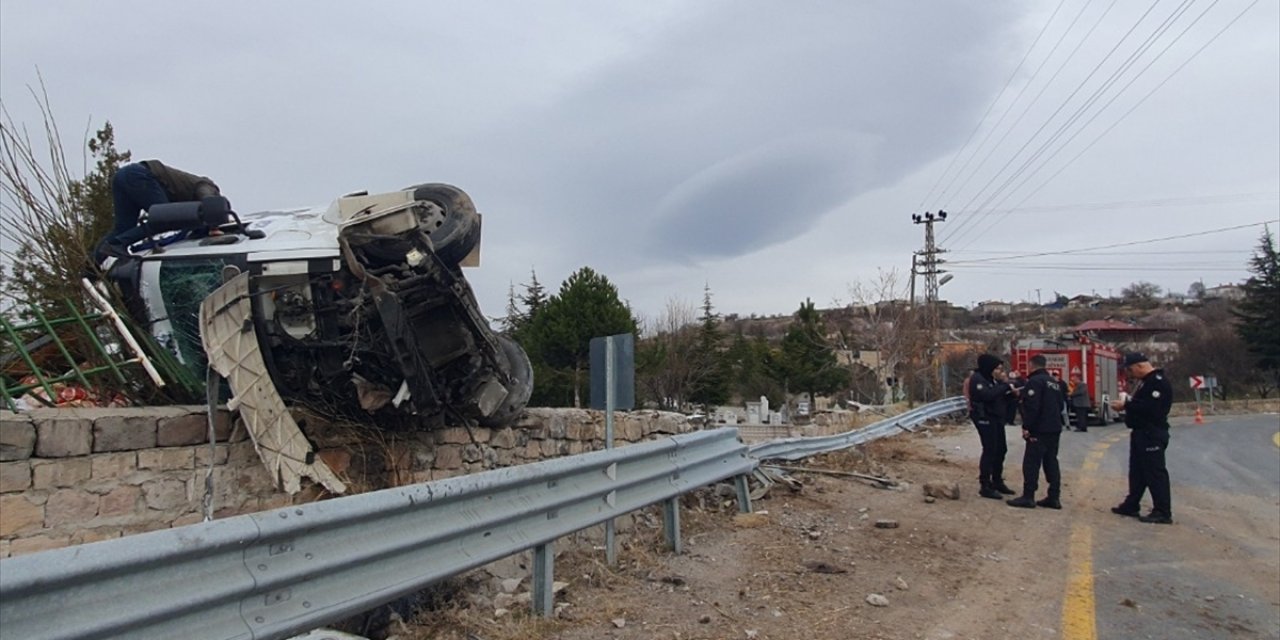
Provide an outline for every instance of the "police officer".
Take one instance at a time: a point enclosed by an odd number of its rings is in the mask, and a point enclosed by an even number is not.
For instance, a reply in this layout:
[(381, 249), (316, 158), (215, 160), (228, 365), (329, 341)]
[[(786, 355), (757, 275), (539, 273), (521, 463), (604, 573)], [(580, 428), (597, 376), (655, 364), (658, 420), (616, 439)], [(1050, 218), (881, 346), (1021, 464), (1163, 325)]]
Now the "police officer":
[[(1042, 507), (1060, 509), (1061, 474), (1057, 457), (1060, 440), (1063, 429), (1063, 414), (1066, 404), (1064, 384), (1046, 370), (1047, 360), (1043, 355), (1036, 355), (1029, 360), (1033, 369), (1022, 391), (1023, 437), (1025, 444), (1023, 463), (1023, 492), (1020, 497), (1006, 501), (1008, 505), (1023, 508)], [(1042, 465), (1048, 486), (1047, 498), (1039, 501), (1035, 500), (1039, 473)]]
[(1005, 427), (1007, 416), (1008, 398), (1017, 392), (1007, 383), (1002, 361), (998, 357), (988, 354), (981, 354), (977, 360), (977, 367), (969, 377), (965, 392), (969, 402), (969, 415), (978, 431), (982, 445), (982, 453), (980, 459), (980, 496), (993, 499), (1016, 493), (1006, 485), (1003, 479), (1003, 465), (1007, 450)]
[[(1121, 504), (1111, 509), (1113, 513), (1125, 516), (1137, 517), (1140, 521), (1149, 523), (1172, 524), (1171, 500), (1169, 475), (1166, 468), (1165, 453), (1170, 440), (1168, 416), (1172, 402), (1172, 387), (1163, 370), (1154, 368), (1146, 356), (1140, 353), (1129, 353), (1124, 356), (1123, 363), (1128, 379), (1138, 381), (1131, 395), (1112, 402), (1112, 409), (1125, 411), (1125, 424), (1131, 431), (1130, 437), (1128, 495)], [(1140, 502), (1149, 488), (1154, 506), (1147, 515), (1140, 515)]]

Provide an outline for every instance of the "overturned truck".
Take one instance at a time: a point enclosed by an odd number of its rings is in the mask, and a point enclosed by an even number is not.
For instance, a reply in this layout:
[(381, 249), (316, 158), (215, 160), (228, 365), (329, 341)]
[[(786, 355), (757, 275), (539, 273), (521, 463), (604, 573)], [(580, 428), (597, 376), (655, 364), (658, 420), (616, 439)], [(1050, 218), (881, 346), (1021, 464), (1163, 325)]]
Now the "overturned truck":
[[(274, 389), (284, 398), (347, 412), (414, 417), (423, 424), (446, 422), (500, 426), (513, 420), (524, 408), (532, 388), (532, 368), (520, 345), (491, 330), (461, 269), (478, 264), (481, 219), (467, 193), (447, 184), (422, 184), (391, 193), (345, 195), (327, 206), (236, 215), (222, 199), (157, 205), (147, 212), (149, 229), (170, 235), (148, 240), (123, 259), (108, 258), (106, 276), (121, 288), (132, 316), (185, 365), (200, 373), (211, 359), (221, 374), (257, 350)], [(223, 295), (202, 317), (200, 308), (220, 288)]]

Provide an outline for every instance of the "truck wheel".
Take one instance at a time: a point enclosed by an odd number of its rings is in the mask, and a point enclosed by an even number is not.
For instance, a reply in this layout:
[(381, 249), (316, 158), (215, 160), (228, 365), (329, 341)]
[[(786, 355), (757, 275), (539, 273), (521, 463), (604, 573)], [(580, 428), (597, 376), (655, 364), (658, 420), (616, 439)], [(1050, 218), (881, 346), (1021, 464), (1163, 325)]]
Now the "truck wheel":
[(505, 426), (511, 422), (524, 410), (533, 389), (533, 372), (530, 360), (521, 346), (507, 335), (495, 335), (499, 348), (499, 360), (507, 362), (507, 370), (512, 380), (508, 393), (500, 406), (492, 415), (478, 420), (482, 427), (498, 427)]
[(462, 261), (478, 244), (480, 236), (480, 221), (473, 202), (465, 192), (454, 186), (441, 183), (424, 183), (404, 189), (413, 193), (413, 199), (429, 201), (439, 205), (444, 211), (443, 219), (425, 229), (432, 242), (435, 252), (446, 264), (455, 265)]

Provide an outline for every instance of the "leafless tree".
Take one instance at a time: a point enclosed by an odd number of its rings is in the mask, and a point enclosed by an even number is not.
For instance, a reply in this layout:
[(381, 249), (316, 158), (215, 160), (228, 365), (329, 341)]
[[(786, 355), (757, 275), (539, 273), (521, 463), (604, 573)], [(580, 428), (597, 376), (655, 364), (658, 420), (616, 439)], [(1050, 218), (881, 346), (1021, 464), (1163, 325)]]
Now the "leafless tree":
[[(110, 181), (116, 166), (128, 160), (129, 154), (115, 151), (113, 130), (108, 122), (92, 136), (86, 129), (79, 178), (74, 177), (43, 81), (29, 90), (42, 118), (35, 139), (24, 125), (14, 121), (5, 105), (0, 105), (0, 213), (0, 256), (3, 260), (5, 308), (18, 304), (60, 309), (62, 300), (79, 297), (79, 280), (89, 264), (94, 242), (106, 233), (112, 223)], [(91, 154), (97, 165), (90, 169)]]
[(649, 397), (662, 408), (679, 410), (694, 385), (707, 372), (696, 356), (698, 338), (696, 310), (690, 303), (674, 298), (667, 300), (663, 313), (652, 322), (645, 322), (644, 336), (638, 348), (639, 382)]
[(908, 300), (907, 283), (895, 270), (881, 271), (870, 281), (857, 281), (849, 287), (850, 306), (855, 318), (852, 347), (877, 353), (878, 365), (874, 367), (880, 380), (891, 377), (908, 386), (909, 397), (916, 397), (924, 380), (931, 380), (935, 373), (928, 354), (928, 336), (923, 324), (924, 312), (913, 307)]

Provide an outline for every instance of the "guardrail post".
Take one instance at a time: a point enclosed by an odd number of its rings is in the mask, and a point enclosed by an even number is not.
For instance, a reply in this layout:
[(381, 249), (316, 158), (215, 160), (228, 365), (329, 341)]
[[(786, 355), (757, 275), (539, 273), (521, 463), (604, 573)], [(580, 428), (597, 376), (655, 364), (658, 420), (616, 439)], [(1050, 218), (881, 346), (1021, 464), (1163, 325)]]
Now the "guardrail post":
[(748, 477), (745, 473), (735, 476), (734, 482), (737, 494), (738, 504), (741, 513), (752, 513), (752, 508), (748, 484)]
[(554, 593), (553, 589), (554, 567), (554, 554), (553, 543), (538, 545), (534, 548), (532, 597), (532, 607), (534, 615), (549, 617), (554, 613)]
[(671, 551), (676, 554), (682, 554), (682, 543), (680, 535), (680, 519), (679, 496), (668, 499), (664, 503), (664, 531), (668, 546)]

